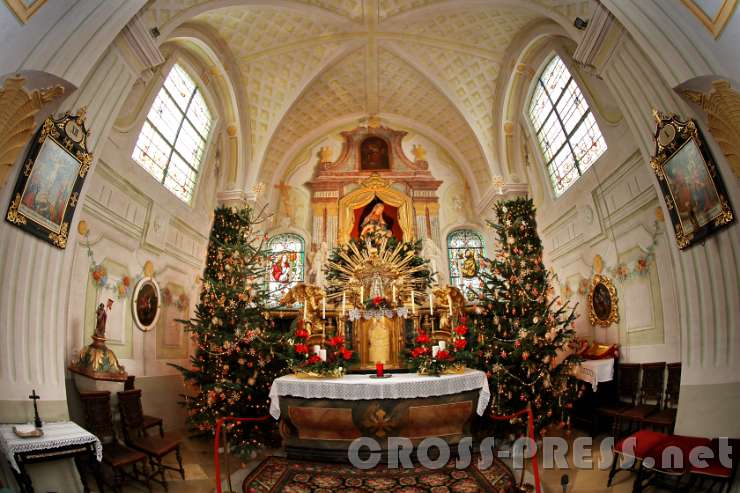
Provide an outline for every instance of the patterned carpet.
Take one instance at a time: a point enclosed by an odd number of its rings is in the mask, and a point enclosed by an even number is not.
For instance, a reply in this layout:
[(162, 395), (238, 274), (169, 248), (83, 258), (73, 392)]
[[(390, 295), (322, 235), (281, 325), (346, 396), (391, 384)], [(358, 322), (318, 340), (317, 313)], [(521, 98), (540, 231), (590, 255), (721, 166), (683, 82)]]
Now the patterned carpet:
[(352, 493), (383, 492), (416, 493), (428, 492), (435, 493), (462, 493), (485, 492), (502, 493), (511, 491), (514, 478), (509, 468), (496, 459), (492, 466), (485, 470), (478, 470), (475, 459), (468, 468), (460, 470), (456, 469), (453, 461), (443, 468), (435, 470), (428, 470), (421, 467), (410, 469), (390, 469), (380, 466), (370, 470), (355, 469), (351, 465), (322, 463), (299, 461), (276, 457), (268, 457), (254, 469), (244, 481), (242, 488), (243, 493)]

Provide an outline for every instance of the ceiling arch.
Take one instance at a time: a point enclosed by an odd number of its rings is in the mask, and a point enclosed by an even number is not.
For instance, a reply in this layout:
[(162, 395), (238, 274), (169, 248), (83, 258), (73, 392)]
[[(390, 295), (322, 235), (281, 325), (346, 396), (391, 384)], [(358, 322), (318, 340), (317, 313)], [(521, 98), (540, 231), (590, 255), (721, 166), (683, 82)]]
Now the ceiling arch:
[(198, 0), (157, 0), (150, 5), (146, 19), (166, 34), (184, 21), (209, 27), (231, 50), (241, 73), (249, 123), (247, 139), (251, 144), (245, 160), (248, 167), (245, 189), (258, 181), (271, 182), (274, 173), (289, 156), (291, 145), (314, 129), (350, 115), (398, 115), (446, 137), (461, 156), (471, 179), (483, 184), (502, 173), (497, 146), (495, 116), (497, 79), (508, 67), (502, 67), (508, 48), (517, 35), (544, 18), (556, 22), (571, 33), (574, 15), (586, 15), (592, 6), (592, 0)]

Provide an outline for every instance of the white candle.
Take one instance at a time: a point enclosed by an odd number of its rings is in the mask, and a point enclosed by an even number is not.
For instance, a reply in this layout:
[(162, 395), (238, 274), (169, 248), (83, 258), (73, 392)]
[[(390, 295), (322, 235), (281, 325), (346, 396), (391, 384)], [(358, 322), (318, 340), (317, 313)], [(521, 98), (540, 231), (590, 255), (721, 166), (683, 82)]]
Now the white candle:
[(452, 303), (452, 299), (450, 294), (448, 294), (447, 297), (447, 299), (449, 307), (449, 316), (452, 317), (453, 313)]
[(326, 319), (326, 297), (323, 297), (322, 300), (322, 319)]
[(439, 349), (441, 350), (445, 350), (446, 348), (446, 342), (444, 340), (440, 340), (438, 343)]
[(303, 316), (304, 320), (307, 319), (307, 300), (304, 300), (303, 312)]
[(327, 358), (327, 353), (326, 349), (321, 349), (319, 353), (319, 354), (321, 361), (325, 362)]
[(313, 349), (314, 354), (319, 354), (320, 352), (320, 345), (315, 345), (314, 344)]
[(413, 289), (411, 292), (411, 300), (412, 314), (416, 315), (415, 302), (415, 297)]
[(434, 309), (433, 304), (433, 294), (431, 291), (429, 294), (429, 300), (430, 314), (434, 315), (433, 314)]
[(435, 345), (435, 346), (432, 347), (432, 350), (433, 358), (436, 358), (438, 351), (439, 353), (440, 347)]
[(344, 316), (346, 311), (346, 292), (343, 291), (342, 294), (342, 316)]
[(364, 303), (364, 285), (360, 287), (360, 304)]
[(394, 283), (392, 286), (392, 300), (395, 305), (396, 302), (396, 286)]

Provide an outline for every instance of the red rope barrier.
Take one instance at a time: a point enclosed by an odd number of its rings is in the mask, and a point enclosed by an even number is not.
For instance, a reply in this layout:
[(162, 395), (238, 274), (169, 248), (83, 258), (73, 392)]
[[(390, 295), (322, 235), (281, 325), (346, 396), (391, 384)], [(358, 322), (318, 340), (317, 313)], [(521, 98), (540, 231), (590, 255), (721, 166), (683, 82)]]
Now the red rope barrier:
[[(225, 421), (246, 422), (262, 422), (272, 418), (268, 415), (263, 417), (253, 418), (223, 417), (217, 419), (216, 424), (214, 446), (214, 454), (215, 472), (217, 480), (216, 487), (217, 493), (222, 493), (219, 454), (219, 445), (221, 430)], [(224, 444), (225, 448), (228, 444)]]
[(531, 445), (535, 446), (535, 452), (531, 459), (532, 459), (533, 472), (535, 480), (535, 485), (536, 493), (541, 493), (540, 479), (539, 475), (537, 454), (536, 451), (536, 442), (534, 436), (534, 417), (531, 409), (528, 405), (528, 407), (508, 416), (491, 416), (492, 419), (498, 421), (509, 420), (526, 413), (528, 416), (528, 437), (531, 441)]

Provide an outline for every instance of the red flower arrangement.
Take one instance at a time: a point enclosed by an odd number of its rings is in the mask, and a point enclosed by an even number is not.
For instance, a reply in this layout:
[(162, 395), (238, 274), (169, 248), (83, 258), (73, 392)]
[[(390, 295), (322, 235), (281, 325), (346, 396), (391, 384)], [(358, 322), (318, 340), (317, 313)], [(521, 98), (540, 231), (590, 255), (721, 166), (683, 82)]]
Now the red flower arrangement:
[(420, 332), (415, 339), (416, 346), (408, 352), (408, 364), (419, 373), (438, 376), (444, 373), (458, 372), (474, 359), (468, 339), (470, 331), (466, 324), (466, 317), (460, 317), (458, 324), (452, 331), (453, 337), (449, 344), (443, 349), (438, 349), (435, 353), (432, 349), (432, 338), (425, 332)]
[(353, 361), (355, 357), (355, 352), (345, 347), (345, 337), (337, 335), (325, 340), (325, 348), (321, 349), (319, 353), (309, 354), (310, 350), (309, 338), (311, 333), (304, 322), (300, 319), (289, 340), (290, 344), (285, 358), (290, 369), (297, 374), (301, 374), (309, 376), (338, 378), (344, 374), (344, 365)]

